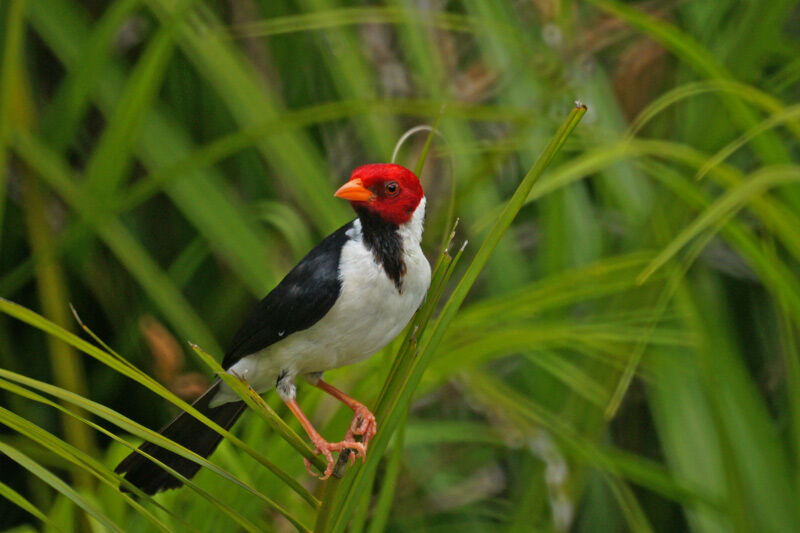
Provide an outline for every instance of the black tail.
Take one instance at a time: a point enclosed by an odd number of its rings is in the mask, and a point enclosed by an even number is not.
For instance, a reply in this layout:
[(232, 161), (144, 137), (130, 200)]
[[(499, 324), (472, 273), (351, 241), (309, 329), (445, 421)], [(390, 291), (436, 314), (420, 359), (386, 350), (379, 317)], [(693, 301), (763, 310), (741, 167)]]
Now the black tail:
[[(137, 452), (132, 452), (116, 467), (115, 472), (123, 474), (125, 478), (144, 492), (151, 495), (163, 490), (180, 487), (182, 482), (157, 464)], [(222, 436), (186, 412), (183, 412), (159, 431), (162, 435), (204, 457), (208, 457), (220, 443)], [(246, 404), (240, 400), (211, 408), (209, 404), (221, 385), (218, 381), (192, 404), (196, 409), (224, 428), (229, 429), (244, 411)], [(187, 478), (192, 478), (200, 468), (200, 465), (150, 442), (145, 442), (139, 449), (159, 460)]]

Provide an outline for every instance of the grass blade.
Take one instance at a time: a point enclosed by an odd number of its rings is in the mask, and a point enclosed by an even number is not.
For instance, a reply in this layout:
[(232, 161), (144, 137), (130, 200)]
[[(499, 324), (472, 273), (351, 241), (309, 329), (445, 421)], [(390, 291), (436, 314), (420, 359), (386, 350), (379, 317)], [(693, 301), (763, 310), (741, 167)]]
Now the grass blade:
[(17, 153), (31, 168), (80, 214), (129, 270), (153, 300), (184, 336), (201, 340), (217, 351), (222, 351), (216, 340), (177, 288), (136, 239), (118, 220), (108, 220), (98, 210), (90, 195), (84, 194), (78, 189), (67, 164), (31, 135), (18, 133), (14, 145)]
[[(116, 488), (118, 484), (118, 477), (112, 471), (85, 453), (52, 435), (51, 434), (12, 412), (0, 407), (0, 422), (56, 454), (84, 472), (91, 475), (100, 481), (112, 487)], [(126, 494), (122, 494), (123, 499), (147, 519), (158, 530), (168, 533), (171, 529), (138, 502)]]
[[(374, 469), (399, 421), (399, 412), (407, 407), (428, 363), (469, 291), (497, 245), (524, 204), (533, 185), (543, 173), (560, 148), (586, 112), (586, 108), (581, 106), (574, 109), (545, 148), (535, 164), (522, 181), (483, 243), (436, 320), (432, 333), (423, 339), (418, 351), (414, 350), (414, 357), (407, 374), (400, 379), (396, 376), (390, 377), (394, 394), (385, 395), (375, 411), (380, 421), (381, 428), (371, 444), (371, 453), (365, 467), (357, 469), (348, 479), (344, 494), (339, 497), (330, 517), (321, 528), (318, 520), (316, 531), (343, 531), (353, 510), (369, 470)], [(330, 502), (324, 498), (321, 514)], [(332, 501), (335, 493), (326, 495)], [(412, 355), (400, 354), (404, 359)]]
[(62, 531), (57, 525), (50, 520), (50, 518), (18, 492), (4, 483), (0, 481), (0, 495), (32, 515), (49, 527), (57, 531)]
[(17, 463), (43, 481), (54, 489), (68, 498), (78, 506), (94, 518), (110, 531), (122, 533), (124, 530), (116, 524), (106, 515), (98, 509), (72, 488), (59, 478), (15, 448), (0, 441), (0, 453), (5, 454), (8, 458)]
[[(180, 445), (102, 405), (60, 388), (8, 371), (0, 369), (0, 377), (25, 385), (75, 405), (141, 438), (152, 442), (188, 459), (196, 462), (257, 497), (271, 508), (282, 514), (302, 531), (308, 530), (302, 524), (270, 499), (224, 470)], [(178, 478), (186, 485), (239, 524), (248, 531), (255, 532), (262, 530), (245, 517), (168, 466), (149, 456), (148, 457)], [(135, 446), (131, 445), (109, 432), (103, 432), (132, 450), (136, 450)], [(100, 431), (99, 426), (92, 426)], [(91, 425), (89, 421), (84, 422)]]
[[(287, 482), (287, 485), (311, 503), (315, 501), (304, 488), (287, 481), (293, 479), (256, 450), (228, 431), (224, 429), (148, 376), (132, 366), (120, 362), (117, 357), (103, 351), (29, 310), (10, 301), (0, 298), (0, 311), (56, 337), (61, 339), (120, 373), (134, 380), (193, 416), (224, 436), (231, 442)], [(148, 430), (148, 440), (197, 462), (239, 485), (269, 504), (293, 522), (299, 522), (267, 497), (217, 468), (194, 453), (166, 439), (159, 434)]]
[[(793, 182), (800, 180), (800, 167), (788, 166), (787, 167), (767, 168), (755, 173), (751, 179), (732, 189), (711, 206), (669, 243), (647, 266), (637, 277), (637, 283), (643, 283), (657, 270), (678, 253), (680, 249), (693, 239), (712, 226), (719, 227), (721, 223), (731, 217), (746, 203), (769, 188)], [(795, 241), (800, 243), (800, 233)]]
[(4, 33), (5, 37), (2, 50), (2, 61), (0, 65), (0, 244), (2, 240), (2, 231), (6, 200), (6, 183), (9, 166), (7, 146), (15, 122), (19, 122), (19, 117), (14, 115), (23, 113), (26, 108), (22, 101), (23, 97), (22, 78), (21, 74), (24, 29), (26, 20), (26, 0), (11, 0), (7, 6)]

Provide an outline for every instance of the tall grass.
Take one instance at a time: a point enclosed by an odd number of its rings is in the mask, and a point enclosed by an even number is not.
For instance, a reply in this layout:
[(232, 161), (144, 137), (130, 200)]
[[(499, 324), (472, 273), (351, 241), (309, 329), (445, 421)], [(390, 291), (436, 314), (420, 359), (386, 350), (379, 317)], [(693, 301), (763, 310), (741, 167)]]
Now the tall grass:
[[(771, 0), (702, 2), (425, 2), (394, 0), (366, 5), (328, 0), (139, 1), (11, 0), (0, 3), (0, 418), (0, 524), (3, 530), (357, 531), (792, 531), (800, 529), (800, 361), (796, 341), (800, 315), (800, 227), (797, 2)], [(361, 365), (331, 372), (329, 379), (374, 409), (380, 424), (366, 463), (338, 468), (342, 477), (319, 484), (304, 473), (301, 457), (314, 457), (299, 427), (272, 393), (263, 399), (229, 376), (252, 408), (207, 462), (151, 431), (190, 401), (246, 312), (311, 245), (353, 215), (331, 193), (355, 165), (388, 160), (402, 131), (440, 116), (437, 128), (447, 142), (414, 137), (397, 161), (413, 168), (418, 160), (430, 204), (424, 246), (437, 269), (428, 299), (403, 337)], [(206, 466), (186, 488), (152, 497), (119, 493), (113, 467), (140, 439), (150, 439)], [(349, 411), (303, 386), (299, 401), (327, 438), (338, 438), (349, 421)], [(177, 348), (151, 351), (140, 335), (140, 318), (150, 314), (177, 338)], [(576, 98), (590, 107), (579, 128), (564, 142), (578, 115), (559, 128)], [(440, 253), (455, 214), (461, 221), (448, 255)], [(68, 316), (71, 301), (83, 323)]]

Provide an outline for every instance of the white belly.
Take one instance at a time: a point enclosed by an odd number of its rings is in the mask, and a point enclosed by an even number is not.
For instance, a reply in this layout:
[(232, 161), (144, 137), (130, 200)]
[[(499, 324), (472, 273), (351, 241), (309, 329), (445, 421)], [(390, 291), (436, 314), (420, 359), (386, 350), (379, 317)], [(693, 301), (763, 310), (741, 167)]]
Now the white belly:
[[(404, 259), (406, 270), (400, 291), (388, 277), (380, 264), (376, 263), (372, 253), (358, 240), (348, 241), (342, 250), (339, 275), (342, 285), (338, 299), (328, 313), (310, 328), (291, 334), (285, 339), (238, 361), (228, 370), (245, 378), (257, 392), (262, 393), (274, 387), (278, 376), (282, 372), (291, 376), (320, 372), (359, 362), (377, 352), (397, 336), (405, 327), (424, 299), (430, 282), (430, 266), (416, 240), (404, 239)], [(216, 405), (238, 399), (226, 386), (211, 403)]]
[(430, 281), (430, 268), (420, 249), (405, 256), (406, 269), (401, 292), (385, 274), (382, 267), (376, 263), (371, 253), (358, 242), (352, 241), (344, 246), (341, 259), (340, 276), (342, 283), (340, 295), (333, 307), (319, 322), (307, 330), (294, 334), (275, 347), (276, 356), (285, 362), (284, 368), (288, 367), (300, 374), (322, 371), (359, 362), (382, 348), (401, 332), (423, 300)]

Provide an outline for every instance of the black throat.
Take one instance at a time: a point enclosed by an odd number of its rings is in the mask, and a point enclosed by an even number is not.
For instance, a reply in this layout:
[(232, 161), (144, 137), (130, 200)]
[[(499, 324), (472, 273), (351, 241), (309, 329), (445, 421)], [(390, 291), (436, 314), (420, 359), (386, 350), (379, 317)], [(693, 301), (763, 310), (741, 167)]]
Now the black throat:
[(361, 224), (363, 241), (367, 248), (373, 252), (376, 262), (382, 265), (389, 279), (393, 281), (399, 291), (402, 292), (402, 281), (406, 268), (403, 258), (403, 252), (402, 239), (398, 232), (398, 226), (384, 221), (376, 214), (363, 208), (356, 209)]

